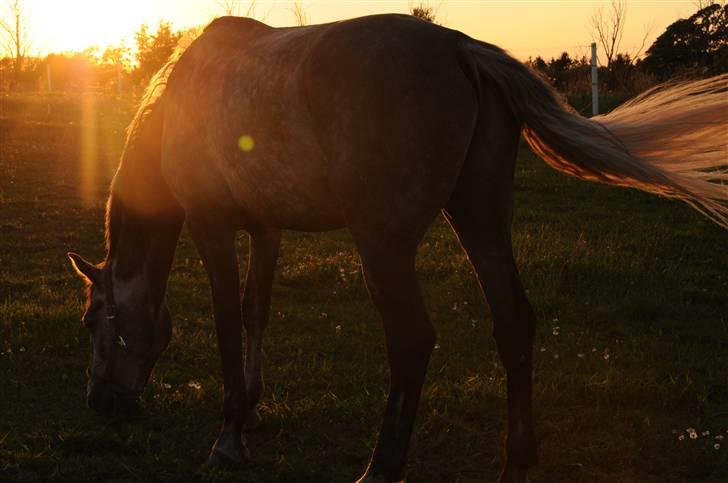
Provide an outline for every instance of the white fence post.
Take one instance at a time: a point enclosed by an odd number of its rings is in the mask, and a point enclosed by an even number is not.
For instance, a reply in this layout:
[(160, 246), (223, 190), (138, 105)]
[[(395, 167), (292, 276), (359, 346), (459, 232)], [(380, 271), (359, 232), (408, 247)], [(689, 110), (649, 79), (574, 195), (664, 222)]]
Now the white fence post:
[(599, 113), (598, 90), (598, 78), (597, 55), (597, 50), (596, 43), (593, 42), (591, 45), (591, 74), (592, 96), (592, 115), (596, 115)]

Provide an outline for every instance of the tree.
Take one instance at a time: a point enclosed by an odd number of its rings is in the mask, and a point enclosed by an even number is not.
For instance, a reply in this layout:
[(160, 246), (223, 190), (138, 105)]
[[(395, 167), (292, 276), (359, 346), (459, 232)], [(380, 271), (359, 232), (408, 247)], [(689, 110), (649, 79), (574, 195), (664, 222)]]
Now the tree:
[(27, 19), (19, 0), (11, 0), (6, 3), (6, 11), (4, 16), (0, 20), (0, 29), (4, 34), (4, 46), (6, 51), (13, 59), (13, 88), (20, 82), (23, 66), (23, 60), (27, 56), (30, 46), (27, 36)]
[(296, 25), (301, 26), (305, 26), (308, 22), (307, 15), (304, 9), (302, 0), (295, 0), (291, 8), (292, 13), (294, 17), (294, 21)]
[(713, 75), (728, 71), (728, 5), (722, 6), (716, 2), (701, 9), (687, 19), (681, 19), (668, 26), (664, 33), (659, 36), (648, 50), (644, 63), (645, 68), (650, 72), (664, 79), (681, 72), (688, 71), (704, 75)]
[(122, 44), (115, 46), (107, 46), (100, 57), (100, 63), (106, 65), (121, 65), (122, 69), (128, 71), (131, 65), (132, 60), (131, 57), (131, 50)]
[(225, 15), (232, 16), (238, 16), (253, 17), (255, 16), (255, 12), (257, 0), (241, 1), (243, 0), (217, 0), (218, 5)]
[(143, 24), (135, 35), (135, 39), (137, 47), (136, 58), (138, 65), (135, 71), (135, 76), (139, 82), (148, 79), (162, 67), (167, 61), (177, 46), (181, 36), (179, 32), (172, 32), (171, 24), (163, 21), (159, 23), (156, 33), (151, 34), (147, 25)]
[(726, 5), (726, 4), (725, 0), (695, 0), (694, 3), (698, 10), (702, 10), (702, 9), (714, 4), (718, 4), (722, 7)]
[(598, 43), (604, 51), (607, 61), (607, 67), (611, 66), (612, 60), (620, 46), (624, 31), (624, 27), (626, 20), (626, 5), (620, 0), (613, 0), (610, 5), (610, 9), (609, 13), (604, 13), (604, 8), (600, 6), (594, 13), (591, 18), (590, 24), (592, 29), (592, 34)]
[(429, 22), (435, 23), (437, 12), (435, 8), (431, 6), (426, 2), (421, 2), (413, 6), (412, 3), (409, 8), (410, 10), (410, 14), (416, 17)]
[[(619, 51), (625, 28), (627, 17), (627, 7), (623, 0), (612, 0), (610, 7), (609, 12), (605, 13), (604, 8), (600, 7), (595, 10), (591, 18), (590, 23), (591, 32), (593, 37), (605, 53), (606, 59), (606, 67), (611, 67), (612, 63)], [(652, 28), (646, 27), (641, 45), (636, 51), (631, 54), (625, 54), (632, 59), (637, 59), (643, 51), (647, 39)]]

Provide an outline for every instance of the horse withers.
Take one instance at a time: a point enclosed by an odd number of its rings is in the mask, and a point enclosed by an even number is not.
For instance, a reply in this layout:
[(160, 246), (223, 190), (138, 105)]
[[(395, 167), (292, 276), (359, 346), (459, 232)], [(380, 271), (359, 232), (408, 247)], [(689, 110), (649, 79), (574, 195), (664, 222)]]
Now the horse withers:
[[(516, 270), (510, 234), (514, 167), (521, 133), (548, 165), (580, 178), (640, 189), (685, 200), (724, 227), (728, 226), (726, 158), (720, 143), (728, 121), (727, 76), (655, 88), (607, 115), (587, 120), (569, 111), (546, 83), (499, 48), (406, 15), (378, 15), (322, 25), (276, 29), (250, 19), (226, 17), (215, 20), (182, 52), (178, 52), (152, 81), (133, 122), (108, 201), (106, 223), (107, 253), (104, 261), (96, 266), (71, 253), (71, 261), (90, 286), (84, 320), (92, 333), (93, 357), (88, 387), (88, 406), (104, 411), (127, 408), (143, 390), (153, 366), (171, 338), (171, 318), (163, 300), (180, 228), (185, 221), (209, 276), (218, 342), (224, 370), (223, 426), (207, 461), (212, 464), (241, 462), (248, 456), (243, 429), (257, 418), (256, 406), (261, 396), (261, 349), (282, 230), (322, 231), (346, 227), (353, 235), (370, 295), (382, 317), (391, 372), (390, 390), (378, 441), (361, 482), (401, 482), (422, 385), (435, 338), (415, 273), (415, 252), (428, 227), (440, 212), (447, 218), (470, 259), (492, 311), (496, 345), (507, 374), (508, 421), (505, 462), (500, 482), (524, 482), (537, 457), (531, 409), (532, 347), (535, 319)], [(234, 239), (240, 229), (250, 233), (250, 261), (242, 298)], [(245, 358), (242, 343), (243, 325), (247, 333)]]

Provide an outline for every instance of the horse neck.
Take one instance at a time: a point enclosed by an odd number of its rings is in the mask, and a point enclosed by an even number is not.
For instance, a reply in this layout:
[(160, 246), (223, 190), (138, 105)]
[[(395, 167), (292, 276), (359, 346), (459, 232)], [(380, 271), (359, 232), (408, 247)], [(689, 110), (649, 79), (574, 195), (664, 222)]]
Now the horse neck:
[[(179, 207), (159, 205), (153, 209), (146, 209), (137, 205), (138, 195), (127, 195), (123, 189), (123, 183), (117, 183), (120, 173), (118, 173), (108, 201), (106, 226), (107, 238), (107, 252), (106, 263), (111, 263), (115, 281), (122, 283), (136, 280), (145, 282), (155, 311), (160, 310), (163, 304), (167, 282), (184, 217)], [(144, 187), (144, 181), (135, 185), (136, 192)]]

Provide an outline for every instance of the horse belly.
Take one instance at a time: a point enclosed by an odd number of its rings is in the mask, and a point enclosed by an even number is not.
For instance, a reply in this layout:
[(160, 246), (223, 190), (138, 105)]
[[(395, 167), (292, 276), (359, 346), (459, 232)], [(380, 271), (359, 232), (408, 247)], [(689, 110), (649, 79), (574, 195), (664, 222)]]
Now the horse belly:
[(263, 160), (245, 160), (244, 154), (232, 159), (230, 163), (230, 190), (241, 216), (269, 226), (300, 231), (325, 231), (338, 228), (344, 225), (343, 216), (329, 189), (324, 160), (320, 153), (300, 151), (289, 156), (270, 158)]

